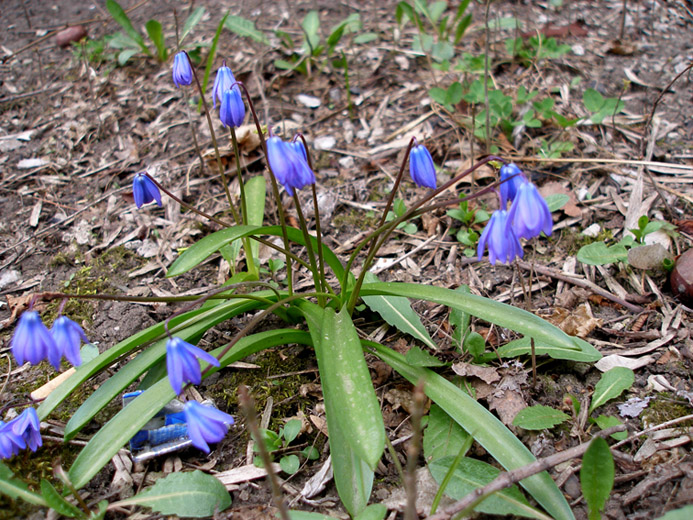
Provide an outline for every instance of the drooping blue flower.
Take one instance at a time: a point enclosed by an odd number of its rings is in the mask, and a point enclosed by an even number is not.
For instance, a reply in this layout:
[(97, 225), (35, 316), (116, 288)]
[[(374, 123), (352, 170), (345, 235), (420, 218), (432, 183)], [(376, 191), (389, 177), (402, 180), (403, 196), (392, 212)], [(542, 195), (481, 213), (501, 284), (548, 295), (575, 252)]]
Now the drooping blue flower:
[(507, 201), (511, 202), (515, 199), (517, 191), (520, 185), (527, 181), (524, 175), (518, 166), (513, 163), (503, 164), (500, 170), (500, 179), (501, 209), (507, 209)]
[(431, 189), (435, 189), (437, 185), (437, 181), (435, 167), (430, 153), (424, 145), (417, 144), (411, 148), (409, 160), (411, 178), (419, 187), (426, 187)]
[(236, 80), (230, 68), (226, 66), (225, 61), (224, 61), (222, 66), (217, 71), (214, 82), (212, 91), (213, 107), (216, 108), (216, 101), (223, 102), (223, 95), (225, 91), (231, 89)]
[(15, 434), (13, 430), (13, 420), (6, 424), (0, 419), (0, 458), (8, 459), (26, 447), (26, 442), (23, 436)]
[(240, 90), (236, 85), (234, 87), (223, 92), (220, 109), (220, 120), (224, 126), (237, 128), (242, 125), (245, 115), (245, 107)]
[(528, 239), (537, 236), (543, 231), (546, 236), (550, 236), (552, 231), (552, 220), (551, 213), (546, 202), (539, 192), (534, 184), (528, 181), (525, 181), (518, 187), (516, 195), (511, 205), (508, 218), (514, 232), (518, 238), (524, 238)]
[(30, 450), (34, 452), (42, 445), (42, 439), (40, 433), (40, 423), (35, 408), (27, 408), (16, 418), (8, 423), (8, 424), (12, 426), (12, 432), (23, 439)]
[(166, 361), (168, 374), (170, 383), (176, 394), (180, 394), (183, 384), (190, 382), (198, 385), (201, 381), (201, 374), (200, 365), (197, 359), (201, 359), (214, 366), (219, 366), (219, 362), (215, 357), (201, 349), (177, 337), (173, 337), (167, 341), (167, 350)]
[(308, 162), (307, 152), (302, 139), (295, 137), (289, 142), (289, 146), (301, 157), (307, 162)]
[[(13, 354), (18, 363), (21, 365), (27, 361), (33, 365), (40, 363), (43, 359), (48, 359), (57, 371), (59, 369), (61, 353), (52, 336), (41, 320), (37, 311), (27, 311), (22, 314), (20, 318), (11, 341)], [(57, 363), (55, 362), (57, 354)]]
[(205, 406), (195, 401), (188, 401), (185, 406), (184, 411), (188, 430), (188, 434), (194, 446), (206, 453), (211, 452), (208, 443), (216, 443), (224, 438), (230, 425), (234, 424), (233, 417), (211, 406)]
[(517, 257), (522, 258), (523, 254), (522, 246), (510, 225), (508, 212), (502, 209), (495, 211), (487, 223), (478, 242), (477, 252), (478, 260), (480, 261), (486, 248), (488, 248), (490, 264), (494, 264), (498, 261), (505, 263), (509, 263)]
[(80, 346), (82, 341), (90, 343), (80, 325), (65, 316), (60, 316), (54, 322), (50, 330), (54, 340), (58, 348), (59, 356), (64, 355), (73, 366), (81, 366)]
[(277, 179), (284, 187), (289, 195), (293, 195), (295, 189), (301, 189), (304, 187), (315, 183), (315, 176), (302, 155), (296, 152), (294, 146), (282, 141), (279, 137), (273, 136), (267, 140), (267, 152), (269, 164), (272, 171)]
[(133, 194), (136, 206), (140, 208), (145, 204), (154, 201), (161, 207), (162, 206), (161, 199), (161, 195), (158, 188), (150, 178), (142, 172), (138, 172), (133, 179)]
[(174, 58), (174, 62), (172, 70), (172, 76), (174, 84), (178, 87), (182, 85), (190, 85), (193, 80), (193, 72), (188, 57), (185, 52), (181, 51), (176, 54)]

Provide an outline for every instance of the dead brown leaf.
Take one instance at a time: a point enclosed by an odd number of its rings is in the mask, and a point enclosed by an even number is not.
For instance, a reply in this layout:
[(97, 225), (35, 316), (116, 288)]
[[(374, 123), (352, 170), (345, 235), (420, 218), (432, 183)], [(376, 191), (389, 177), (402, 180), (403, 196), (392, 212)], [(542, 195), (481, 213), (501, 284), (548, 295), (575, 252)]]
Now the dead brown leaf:
[(590, 334), (596, 328), (602, 326), (603, 321), (594, 317), (588, 305), (583, 303), (573, 311), (561, 308), (556, 308), (553, 314), (546, 319), (552, 323), (562, 329), (566, 334), (583, 338)]
[(564, 194), (569, 196), (569, 200), (561, 209), (565, 214), (571, 217), (578, 217), (582, 216), (582, 210), (577, 205), (577, 199), (573, 190), (569, 190), (566, 186), (559, 182), (553, 181), (544, 184), (540, 189), (540, 192), (543, 197), (556, 194)]
[(478, 378), (489, 384), (491, 384), (501, 379), (501, 377), (495, 367), (484, 367), (467, 363), (461, 362), (452, 365), (452, 370), (457, 374), (461, 376), (473, 376)]

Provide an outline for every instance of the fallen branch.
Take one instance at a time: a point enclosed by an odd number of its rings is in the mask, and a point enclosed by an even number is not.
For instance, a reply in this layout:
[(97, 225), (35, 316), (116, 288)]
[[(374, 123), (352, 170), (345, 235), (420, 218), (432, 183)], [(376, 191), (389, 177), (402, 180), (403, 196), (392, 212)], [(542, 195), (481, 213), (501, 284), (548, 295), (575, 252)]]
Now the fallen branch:
[[(514, 470), (500, 474), (497, 478), (485, 486), (474, 490), (462, 499), (432, 516), (427, 517), (427, 520), (448, 520), (457, 514), (466, 510), (470, 510), (484, 500), (493, 493), (502, 490), (531, 476), (556, 466), (566, 461), (579, 457), (584, 454), (590, 444), (591, 440), (577, 446), (535, 461), (530, 464)], [(626, 429), (625, 425), (618, 425), (598, 432), (594, 437), (606, 437)]]

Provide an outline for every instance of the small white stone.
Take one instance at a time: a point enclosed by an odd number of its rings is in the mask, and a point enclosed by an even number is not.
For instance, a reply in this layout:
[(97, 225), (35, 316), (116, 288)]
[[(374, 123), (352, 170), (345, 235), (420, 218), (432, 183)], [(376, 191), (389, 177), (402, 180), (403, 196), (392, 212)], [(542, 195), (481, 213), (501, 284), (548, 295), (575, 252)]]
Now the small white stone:
[(331, 136), (321, 136), (314, 139), (313, 145), (316, 150), (329, 150), (333, 148), (336, 144), (336, 139)]
[(348, 156), (341, 158), (338, 162), (340, 166), (340, 167), (347, 169), (351, 169), (354, 165), (354, 161), (353, 157), (349, 156)]
[(597, 237), (601, 229), (599, 224), (598, 223), (594, 223), (582, 231), (582, 235), (584, 235), (590, 237)]
[(299, 94), (296, 96), (296, 100), (303, 105), (309, 108), (316, 108), (321, 105), (321, 101), (318, 97), (303, 94)]
[(585, 53), (585, 49), (583, 45), (579, 44), (574, 44), (572, 47), (572, 52), (577, 56), (583, 56)]

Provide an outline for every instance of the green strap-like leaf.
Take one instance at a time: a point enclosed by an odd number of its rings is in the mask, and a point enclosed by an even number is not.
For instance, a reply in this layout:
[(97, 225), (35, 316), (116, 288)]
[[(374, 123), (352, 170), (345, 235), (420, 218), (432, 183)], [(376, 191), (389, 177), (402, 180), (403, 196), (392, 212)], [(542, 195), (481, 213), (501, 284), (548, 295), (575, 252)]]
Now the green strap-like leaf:
[(630, 389), (634, 383), (634, 371), (625, 367), (615, 367), (604, 373), (599, 381), (595, 386), (594, 392), (589, 410), (589, 414), (594, 410), (608, 401), (617, 397), (624, 391)]
[(118, 3), (114, 0), (106, 0), (106, 8), (117, 23), (124, 29), (128, 36), (138, 44), (143, 52), (150, 55), (150, 52), (146, 45), (142, 36), (132, 25), (126, 13)]
[(188, 17), (185, 22), (181, 34), (179, 44), (182, 44), (186, 37), (190, 32), (201, 20), (205, 12), (205, 7), (201, 6), (197, 6)]
[[(335, 333), (339, 334), (342, 328), (350, 328), (332, 309), (325, 309), (307, 302), (301, 302), (300, 307), (306, 318), (315, 347), (320, 373), (328, 426), (331, 458), (336, 486), (341, 500), (351, 515), (356, 516), (366, 508), (372, 487), (374, 474), (372, 470), (384, 449), (384, 428), (381, 414), (362, 352), (355, 353), (350, 339), (344, 344), (335, 338)], [(349, 318), (351, 331), (343, 333), (350, 338), (356, 332)], [(343, 356), (336, 353), (342, 348), (346, 349)], [(369, 457), (370, 462), (366, 462), (361, 453)], [(365, 435), (364, 439), (357, 440), (357, 435)], [(341, 316), (348, 316), (347, 312), (341, 312)], [(364, 367), (366, 372), (365, 376), (361, 373)]]
[(528, 337), (533, 337), (537, 340), (552, 345), (580, 352), (581, 347), (569, 336), (552, 324), (524, 310), (483, 297), (471, 294), (467, 294), (440, 287), (408, 283), (391, 282), (393, 283), (371, 283), (362, 285), (361, 296), (382, 295), (404, 296), (410, 298), (430, 301), (461, 310), (484, 320), (516, 331)]
[[(108, 379), (80, 406), (67, 423), (64, 434), (66, 440), (73, 438), (94, 416), (110, 402), (121, 394), (131, 383), (165, 356), (167, 338), (163, 338), (149, 347)], [(176, 336), (186, 341), (190, 342), (192, 338), (203, 333), (210, 328), (225, 320), (258, 307), (260, 303), (256, 301), (240, 300), (234, 300), (217, 308), (211, 316), (175, 333)]]
[[(72, 483), (79, 489), (88, 483), (93, 477), (114, 455), (124, 445), (166, 404), (176, 396), (167, 378), (156, 383), (135, 399), (119, 412), (99, 430), (80, 453), (70, 469), (69, 474)], [(214, 367), (204, 376), (205, 378), (231, 363), (264, 349), (290, 343), (311, 344), (310, 336), (302, 331), (279, 329), (252, 335), (241, 339), (220, 361), (220, 368)], [(211, 352), (212, 355), (219, 355), (223, 346)]]
[(134, 496), (116, 503), (113, 507), (117, 506), (122, 507), (130, 505), (146, 506), (163, 515), (172, 515), (183, 517), (209, 518), (231, 506), (231, 498), (224, 485), (215, 477), (197, 470), (192, 472), (178, 473), (173, 473), (157, 481), (153, 486)]
[[(547, 344), (540, 340), (535, 340), (535, 353), (537, 356), (542, 355), (547, 355), (555, 359), (561, 359), (588, 363), (595, 362), (602, 358), (602, 354), (590, 344), (578, 337), (572, 337), (573, 343), (581, 349), (576, 350), (562, 346), (557, 346), (553, 344)], [(497, 353), (493, 352), (482, 357), (482, 361), (486, 362), (498, 359), (499, 355), (502, 358), (508, 358), (531, 354), (531, 338), (525, 337), (510, 342), (497, 349)]]
[[(513, 470), (531, 463), (536, 460), (529, 450), (493, 415), (484, 407), (466, 393), (433, 371), (423, 368), (409, 366), (402, 355), (380, 344), (364, 341), (363, 344), (374, 349), (377, 356), (387, 363), (413, 384), (417, 384), (421, 379), (425, 381), (424, 392), (461, 426), (503, 466), (508, 470)], [(571, 509), (560, 491), (547, 472), (542, 472), (519, 482), (548, 513), (558, 520), (574, 520)]]
[(50, 482), (43, 478), (40, 483), (41, 492), (49, 507), (53, 509), (61, 515), (71, 518), (84, 517), (84, 512), (74, 505), (68, 502), (55, 488)]
[[(373, 311), (378, 312), (387, 323), (395, 327), (403, 333), (408, 334), (422, 342), (434, 350), (438, 350), (437, 344), (433, 341), (422, 323), (417, 313), (412, 309), (408, 298), (393, 296), (364, 296), (363, 300)], [(377, 276), (368, 272), (363, 280), (367, 283), (379, 282)]]
[[(235, 226), (223, 229), (205, 237), (191, 246), (176, 259), (167, 273), (168, 277), (176, 276), (185, 273), (199, 264), (222, 247), (234, 240), (252, 235), (261, 235), (282, 236), (282, 226), (268, 226), (264, 227), (252, 226)], [(323, 244), (323, 258), (338, 279), (343, 279), (344, 269), (339, 259), (328, 247)], [(287, 227), (287, 234), (290, 241), (301, 245), (305, 245), (303, 234), (298, 228)], [(311, 237), (313, 248), (317, 252), (317, 241), (316, 237)]]
[(614, 485), (615, 470), (613, 458), (606, 440), (601, 437), (595, 437), (583, 456), (580, 478), (583, 494), (588, 506), (590, 520), (599, 520), (603, 509)]
[(8, 496), (13, 499), (19, 498), (31, 504), (43, 507), (48, 507), (47, 502), (39, 495), (30, 491), (25, 483), (20, 480), (15, 478), (13, 473), (7, 465), (0, 461), (0, 493)]

